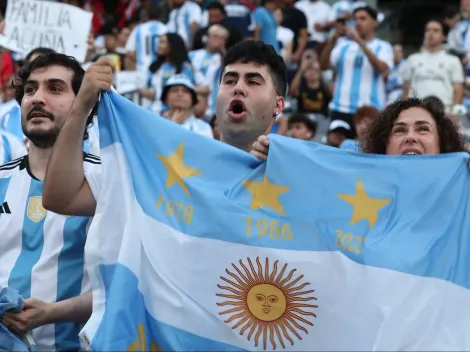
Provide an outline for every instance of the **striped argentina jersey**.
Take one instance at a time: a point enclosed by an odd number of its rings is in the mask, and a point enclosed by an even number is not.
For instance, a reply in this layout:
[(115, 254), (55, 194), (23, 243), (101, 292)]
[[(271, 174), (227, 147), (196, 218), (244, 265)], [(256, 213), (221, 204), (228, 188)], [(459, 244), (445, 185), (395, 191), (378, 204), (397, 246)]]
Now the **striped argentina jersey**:
[[(353, 114), (360, 107), (364, 105), (369, 105), (381, 110), (386, 102), (386, 92), (384, 75), (379, 74), (373, 67), (365, 54), (357, 43), (348, 39), (344, 39), (337, 44), (331, 53), (330, 60), (332, 66), (337, 72), (335, 87), (332, 100), (329, 106), (330, 110), (344, 113)], [(393, 52), (392, 47), (389, 43), (379, 39), (374, 39), (366, 43), (367, 46), (378, 59), (386, 64), (391, 70), (393, 66)]]
[(202, 17), (202, 11), (198, 4), (190, 0), (186, 0), (181, 7), (176, 7), (171, 11), (169, 15), (169, 19), (167, 24), (169, 32), (173, 32), (179, 34), (183, 39), (187, 47), (191, 47), (193, 43), (190, 43), (191, 33), (190, 24), (195, 23), (200, 24)]
[(0, 165), (21, 157), (27, 154), (26, 145), (15, 136), (7, 132), (0, 130)]
[(0, 105), (0, 129), (8, 132), (14, 135), (21, 140), (25, 139), (22, 129), (21, 122), (21, 112), (19, 104), (14, 100), (9, 101)]
[(138, 25), (134, 28), (129, 37), (126, 44), (126, 49), (129, 51), (136, 51), (136, 60), (137, 70), (144, 72), (147, 72), (150, 65), (152, 63), (157, 59), (157, 50), (159, 42), (159, 37), (167, 32), (167, 26), (160, 21), (152, 20)]
[[(57, 302), (81, 295), (91, 289), (84, 262), (84, 249), (88, 228), (91, 218), (59, 215), (45, 210), (42, 205), (43, 182), (33, 177), (29, 171), (28, 155), (0, 167), (0, 224), (1, 244), (0, 287), (9, 287), (17, 289), (24, 299), (33, 298), (48, 302)], [(37, 328), (32, 334), (38, 350), (74, 351), (80, 348), (78, 334), (81, 328), (80, 324), (72, 323), (56, 323)], [(83, 158), (86, 178), (92, 190), (96, 190), (101, 176), (101, 165), (98, 157), (87, 155)]]
[(216, 71), (221, 64), (222, 60), (220, 53), (211, 53), (204, 49), (200, 49), (189, 52), (189, 57), (193, 68), (195, 79), (196, 85), (201, 86), (209, 86), (213, 79)]

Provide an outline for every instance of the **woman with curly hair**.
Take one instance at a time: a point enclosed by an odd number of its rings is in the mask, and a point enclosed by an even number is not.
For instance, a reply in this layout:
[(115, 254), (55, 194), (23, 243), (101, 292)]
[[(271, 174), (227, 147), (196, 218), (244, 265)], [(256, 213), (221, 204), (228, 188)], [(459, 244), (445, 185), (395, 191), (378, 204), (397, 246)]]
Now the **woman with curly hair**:
[(398, 101), (387, 106), (370, 124), (368, 134), (362, 146), (362, 152), (374, 154), (401, 155), (434, 154), (460, 152), (465, 151), (465, 142), (452, 121), (446, 116), (443, 105), (435, 99), (431, 98), (421, 99), (413, 98), (402, 101)]
[[(422, 99), (410, 98), (404, 101), (398, 101), (387, 106), (370, 124), (366, 138), (361, 144), (361, 152), (373, 154), (400, 155), (439, 154), (444, 153), (463, 152), (467, 151), (463, 137), (459, 133), (453, 122), (446, 116), (443, 104), (437, 98), (428, 98)], [(263, 160), (267, 159), (269, 144), (267, 136), (260, 136), (253, 145), (251, 154)]]

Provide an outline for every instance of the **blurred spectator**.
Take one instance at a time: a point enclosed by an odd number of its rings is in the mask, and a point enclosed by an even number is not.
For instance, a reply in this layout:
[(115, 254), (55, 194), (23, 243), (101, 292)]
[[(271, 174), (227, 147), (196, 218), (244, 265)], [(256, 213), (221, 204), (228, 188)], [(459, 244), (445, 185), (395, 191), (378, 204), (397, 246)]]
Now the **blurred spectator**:
[(197, 96), (193, 84), (187, 76), (180, 74), (170, 78), (162, 92), (161, 99), (168, 107), (168, 109), (165, 113), (166, 117), (174, 122), (179, 124), (186, 129), (207, 137), (213, 138), (213, 134), (211, 126), (206, 122), (194, 116), (193, 108), (197, 103)]
[(223, 55), (225, 51), (225, 44), (229, 34), (227, 29), (219, 25), (214, 25), (209, 28), (207, 42), (204, 49), (195, 50), (188, 53), (192, 64), (195, 77), (195, 81), (197, 86), (196, 91), (198, 94), (202, 94), (209, 97), (207, 114), (212, 115), (215, 110), (215, 102), (212, 98), (211, 91), (213, 87), (213, 82), (216, 80), (217, 72), (221, 65)]
[(332, 28), (335, 22), (339, 20), (345, 20), (349, 26), (354, 26), (354, 20), (353, 16), (354, 12), (357, 8), (367, 6), (367, 3), (365, 1), (355, 0), (337, 0), (333, 5), (330, 13), (329, 20), (330, 28)]
[(210, 125), (212, 129), (214, 138), (215, 139), (220, 141), (221, 136), (220, 133), (219, 124), (217, 119), (214, 114), (211, 120)]
[(83, 9), (92, 13), (93, 14), (92, 21), (92, 31), (94, 35), (98, 35), (101, 31), (102, 27), (106, 20), (106, 10), (102, 1), (100, 0), (86, 0), (84, 4)]
[(299, 112), (327, 115), (328, 105), (331, 100), (331, 93), (329, 89), (323, 81), (320, 67), (317, 61), (303, 60), (299, 69), (290, 86), (290, 95), (297, 98)]
[[(333, 38), (326, 46), (320, 61), (322, 69), (332, 67), (337, 70), (337, 74), (333, 99), (330, 105), (330, 116), (332, 120), (343, 120), (352, 125), (352, 117), (359, 106), (368, 105), (381, 109), (386, 105), (385, 77), (393, 66), (393, 48), (388, 42), (375, 38), (374, 31), (377, 26), (377, 12), (370, 7), (358, 7), (354, 12), (355, 28), (337, 21)], [(348, 36), (337, 43), (338, 38)]]
[(283, 20), (283, 14), (281, 9), (277, 9), (274, 11), (274, 15), (277, 25), (276, 37), (280, 50), (280, 54), (283, 58), (286, 63), (290, 62), (292, 57), (293, 50), (293, 46), (294, 32), (290, 29), (282, 26), (281, 24)]
[(199, 94), (197, 94), (197, 103), (193, 108), (194, 116), (207, 122), (209, 119), (207, 114), (206, 113), (209, 107), (207, 99), (207, 95)]
[(114, 28), (109, 25), (103, 27), (102, 33), (104, 37), (104, 46), (101, 50), (97, 50), (91, 58), (91, 61), (97, 61), (100, 57), (105, 56), (112, 60), (116, 66), (116, 70), (121, 70), (123, 61), (124, 61), (125, 55), (117, 53), (116, 48), (117, 50), (117, 37), (118, 29)]
[(425, 98), (431, 96), (435, 96), (443, 102), (448, 112), (455, 104), (461, 104), (463, 100), (463, 91), (464, 75), (462, 66), (460, 61), (456, 56), (446, 53), (443, 49), (443, 45), (445, 37), (445, 32), (444, 24), (437, 20), (432, 20), (427, 22), (425, 29), (424, 42), (425, 51), (411, 55), (408, 59), (404, 69), (403, 76), (404, 85), (403, 94), (403, 100), (413, 96), (421, 98)]
[(355, 128), (356, 139), (346, 139), (340, 146), (341, 149), (343, 149), (356, 152), (360, 152), (361, 145), (365, 140), (367, 136), (369, 126), (374, 119), (378, 118), (380, 112), (375, 107), (369, 106), (363, 106), (358, 109), (353, 117), (353, 121)]
[(253, 36), (253, 32), (255, 27), (254, 20), (251, 12), (252, 10), (244, 4), (237, 0), (229, 0), (225, 2), (224, 6), (226, 14), (226, 24), (228, 29), (234, 29), (239, 32), (242, 38), (248, 38)]
[(309, 37), (307, 47), (315, 48), (316, 46), (320, 44), (320, 49), (316, 52), (320, 53), (322, 45), (327, 41), (327, 35), (328, 27), (327, 29), (328, 20), (331, 10), (331, 6), (322, 0), (299, 0), (295, 5), (295, 7), (304, 12), (307, 19)]
[(120, 28), (124, 27), (128, 20), (136, 16), (140, 4), (140, 0), (118, 0), (117, 5), (113, 13), (114, 20), (113, 22)]
[(401, 99), (403, 94), (403, 82), (402, 78), (405, 65), (406, 61), (404, 58), (403, 49), (402, 45), (398, 44), (393, 44), (394, 65), (390, 72), (388, 76), (386, 87), (387, 99), (387, 105)]
[(296, 63), (299, 63), (301, 58), (302, 53), (306, 46), (308, 38), (308, 28), (306, 14), (305, 16), (304, 12), (298, 9), (294, 5), (296, 0), (283, 0), (283, 20), (281, 25), (292, 30), (294, 34), (293, 49), (293, 54), (291, 60)]
[(327, 134), (326, 139), (326, 144), (332, 147), (339, 148), (344, 141), (348, 139), (352, 139), (353, 133), (350, 124), (344, 121), (340, 120), (335, 120), (330, 123)]
[[(150, 4), (148, 12), (148, 21), (137, 25), (130, 34), (126, 44), (127, 55), (130, 61), (135, 63), (137, 70), (144, 72), (147, 72), (150, 64), (156, 60), (159, 37), (167, 32), (167, 26), (160, 21), (161, 17), (161, 12), (160, 7), (156, 4)], [(127, 67), (128, 70), (132, 68)]]
[(288, 126), (289, 136), (293, 138), (308, 141), (312, 140), (315, 136), (317, 128), (317, 123), (311, 119), (307, 115), (300, 113), (298, 113), (291, 116), (288, 120)]
[(190, 49), (194, 40), (194, 36), (199, 28), (199, 23), (201, 20), (201, 8), (195, 2), (188, 0), (173, 0), (174, 9), (170, 13), (167, 25), (168, 31), (176, 33), (182, 37), (187, 48)]
[(154, 112), (158, 114), (162, 113), (165, 107), (159, 98), (169, 78), (176, 74), (182, 73), (188, 77), (194, 83), (194, 75), (183, 39), (177, 33), (168, 33), (160, 37), (157, 53), (157, 60), (152, 63), (149, 68), (151, 76), (149, 84), (150, 88), (139, 89), (139, 94), (145, 98), (153, 101), (148, 107)]
[(278, 0), (263, 0), (263, 6), (257, 8), (253, 13), (254, 21), (255, 21), (254, 38), (255, 40), (259, 40), (269, 45), (273, 46), (277, 53), (281, 52), (280, 51), (278, 43), (276, 39), (277, 24), (273, 13), (278, 7)]
[(452, 30), (460, 20), (461, 18), (459, 7), (454, 5), (446, 5), (443, 12), (443, 21), (449, 30)]
[(9, 51), (3, 50), (0, 54), (0, 86), (2, 87), (7, 84), (7, 81), (10, 76), (15, 72), (15, 63), (12, 56)]
[(463, 19), (470, 19), (470, 0), (461, 0), (460, 3), (460, 9)]

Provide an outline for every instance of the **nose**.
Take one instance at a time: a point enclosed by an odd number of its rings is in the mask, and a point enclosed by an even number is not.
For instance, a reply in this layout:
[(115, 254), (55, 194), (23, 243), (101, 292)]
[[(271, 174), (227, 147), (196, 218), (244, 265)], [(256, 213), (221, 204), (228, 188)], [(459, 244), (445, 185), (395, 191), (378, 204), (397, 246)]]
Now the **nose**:
[(270, 307), (270, 306), (269, 302), (267, 298), (265, 298), (263, 303), (262, 306), (265, 307)]
[(244, 97), (246, 96), (246, 87), (243, 81), (239, 79), (235, 87), (233, 92), (234, 96), (240, 95)]
[(413, 131), (409, 131), (405, 138), (405, 143), (416, 143), (417, 141), (417, 137), (415, 132)]
[(45, 97), (42, 90), (41, 89), (37, 89), (33, 97), (33, 98), (32, 102), (33, 106), (41, 106), (45, 105)]

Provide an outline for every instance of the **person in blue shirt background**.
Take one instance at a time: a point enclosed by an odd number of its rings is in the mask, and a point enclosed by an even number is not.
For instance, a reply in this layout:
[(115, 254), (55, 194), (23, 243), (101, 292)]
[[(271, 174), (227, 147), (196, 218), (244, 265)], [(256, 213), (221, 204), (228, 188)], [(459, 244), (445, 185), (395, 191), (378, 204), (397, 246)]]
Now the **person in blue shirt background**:
[(257, 8), (253, 13), (255, 24), (254, 35), (254, 39), (262, 41), (266, 44), (272, 45), (278, 54), (280, 50), (279, 45), (276, 39), (277, 28), (277, 24), (273, 12), (279, 7), (278, 0), (263, 0), (262, 6)]

